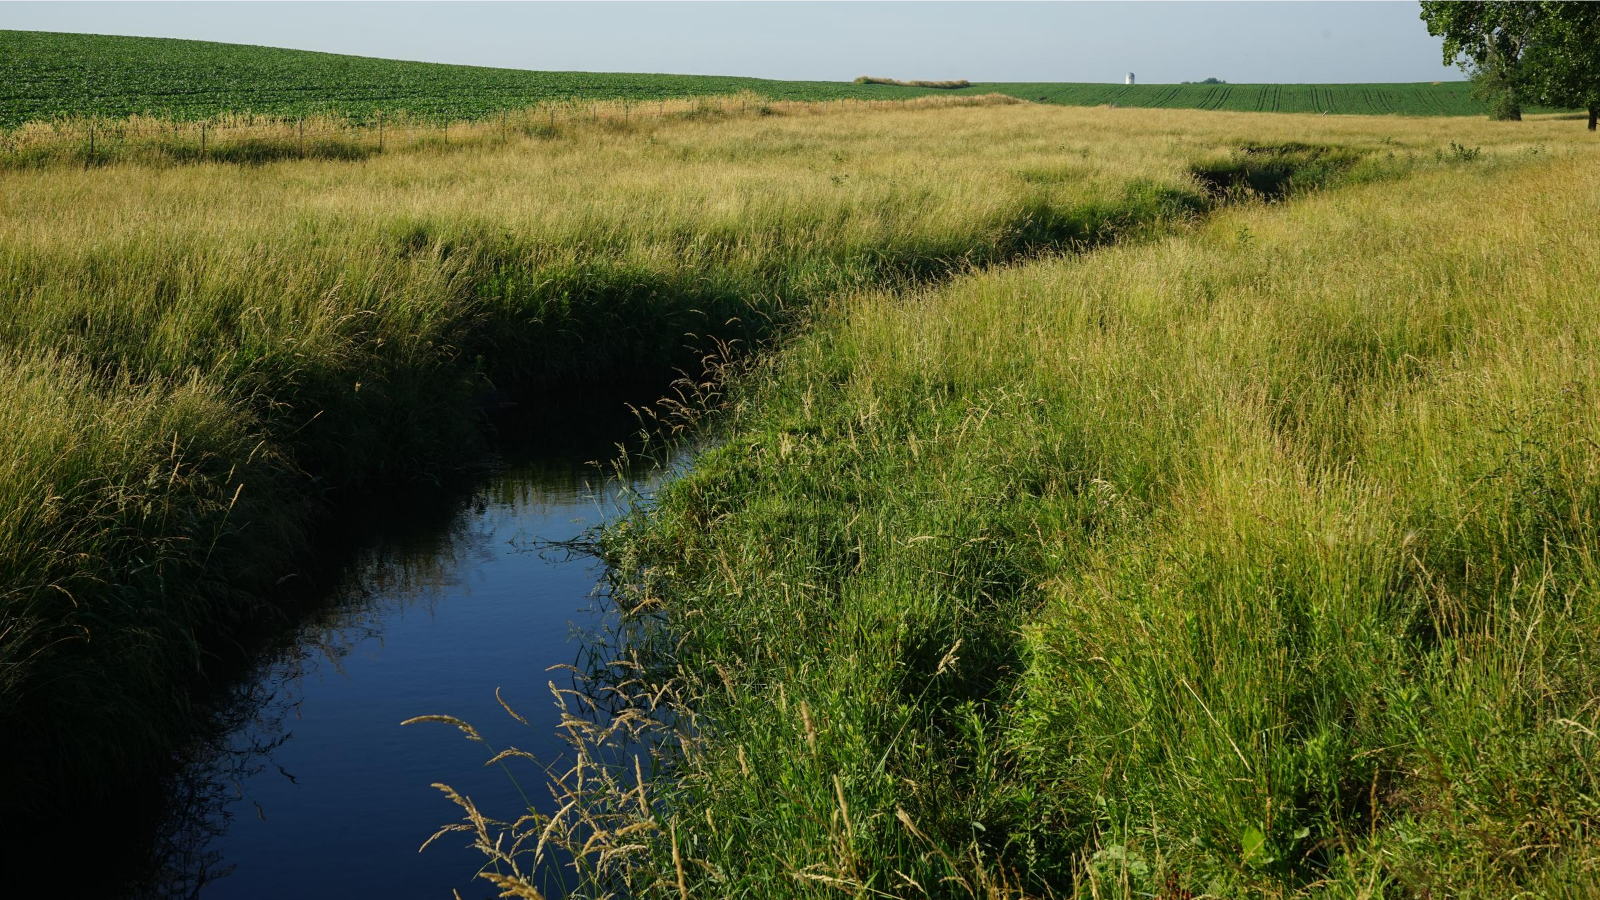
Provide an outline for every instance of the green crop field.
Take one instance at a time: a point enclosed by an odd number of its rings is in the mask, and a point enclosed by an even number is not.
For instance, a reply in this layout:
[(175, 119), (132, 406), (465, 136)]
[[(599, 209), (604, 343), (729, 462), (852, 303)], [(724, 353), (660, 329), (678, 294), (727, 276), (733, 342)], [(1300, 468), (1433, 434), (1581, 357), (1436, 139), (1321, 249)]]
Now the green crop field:
[(167, 39), (0, 30), (0, 128), (65, 115), (126, 116), (145, 113), (191, 120), (233, 111), (272, 115), (335, 114), (360, 117), (378, 110), (404, 110), (415, 115), (475, 119), (506, 109), (564, 100), (646, 100), (752, 92), (776, 100), (887, 99), (948, 91), (843, 82), (790, 82), (741, 77), (534, 71), (403, 61), (233, 44)]
[(1182, 108), (1235, 111), (1432, 116), (1484, 115), (1484, 105), (1470, 97), (1470, 85), (1465, 82), (1436, 83), (1346, 84), (1241, 84), (1133, 85), (1048, 83), (981, 84), (974, 89), (986, 92), (1000, 92), (1028, 100), (1074, 106), (1115, 105), (1144, 108)]
[(781, 81), (743, 77), (612, 73), (548, 72), (402, 61), (252, 46), (183, 40), (0, 30), (0, 128), (63, 116), (122, 117), (139, 114), (194, 120), (225, 113), (284, 115), (331, 114), (363, 119), (378, 110), (403, 111), (415, 116), (475, 119), (506, 109), (569, 100), (652, 100), (749, 92), (774, 100), (901, 99), (934, 93), (1005, 94), (1031, 101), (1073, 106), (1115, 105), (1128, 107), (1435, 116), (1483, 114), (1483, 106), (1470, 98), (1466, 83), (1302, 85), (1136, 85), (1061, 83), (978, 83), (956, 91), (849, 82)]

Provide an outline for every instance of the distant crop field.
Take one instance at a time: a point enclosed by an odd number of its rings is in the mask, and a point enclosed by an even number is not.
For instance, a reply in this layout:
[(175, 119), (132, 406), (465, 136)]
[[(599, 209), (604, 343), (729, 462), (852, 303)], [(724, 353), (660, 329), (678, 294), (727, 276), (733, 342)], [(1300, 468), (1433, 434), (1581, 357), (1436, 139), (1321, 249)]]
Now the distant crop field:
[(1485, 114), (1484, 106), (1470, 97), (1470, 84), (1463, 82), (1437, 83), (1341, 84), (1236, 84), (1138, 85), (1047, 83), (995, 83), (976, 85), (972, 90), (1003, 93), (1033, 101), (1075, 106), (1115, 105), (1144, 108), (1175, 108), (1265, 112), (1432, 116), (1468, 116)]
[(937, 93), (928, 89), (843, 82), (791, 82), (739, 77), (611, 73), (547, 72), (415, 62), (190, 40), (13, 31), (0, 31), (0, 128), (35, 120), (87, 115), (119, 118), (137, 114), (192, 120), (225, 113), (251, 113), (278, 116), (329, 114), (360, 118), (381, 110), (402, 110), (416, 116), (464, 119), (482, 118), (506, 109), (567, 100), (649, 100), (752, 92), (775, 100), (893, 99)]
[(751, 93), (774, 100), (901, 99), (931, 94), (1005, 94), (1030, 101), (1073, 106), (1118, 105), (1128, 107), (1346, 114), (1481, 115), (1484, 107), (1470, 98), (1466, 83), (1284, 85), (1139, 85), (1063, 83), (977, 83), (955, 90), (875, 83), (781, 81), (744, 77), (611, 73), (548, 72), (403, 61), (202, 41), (0, 30), (0, 128), (69, 116), (124, 117), (141, 114), (188, 121), (237, 112), (273, 116), (333, 115), (362, 121), (381, 110), (437, 119), (473, 119), (552, 102), (616, 100), (641, 101)]

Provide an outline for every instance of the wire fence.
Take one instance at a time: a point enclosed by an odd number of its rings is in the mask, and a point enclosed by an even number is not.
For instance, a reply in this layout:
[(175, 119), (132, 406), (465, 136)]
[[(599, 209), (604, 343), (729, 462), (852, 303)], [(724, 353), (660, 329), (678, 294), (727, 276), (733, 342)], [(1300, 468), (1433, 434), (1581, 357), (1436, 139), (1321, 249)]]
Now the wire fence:
[(360, 159), (391, 151), (492, 145), (519, 139), (549, 139), (583, 127), (623, 130), (660, 122), (752, 116), (812, 114), (841, 109), (920, 109), (1017, 101), (996, 96), (910, 98), (903, 100), (772, 101), (753, 95), (640, 100), (549, 102), (473, 119), (376, 112), (368, 117), (227, 115), (191, 121), (139, 116), (122, 119), (82, 117), (30, 123), (0, 132), (0, 168), (31, 168), (73, 164), (88, 167), (119, 162), (174, 163), (261, 163), (284, 159)]

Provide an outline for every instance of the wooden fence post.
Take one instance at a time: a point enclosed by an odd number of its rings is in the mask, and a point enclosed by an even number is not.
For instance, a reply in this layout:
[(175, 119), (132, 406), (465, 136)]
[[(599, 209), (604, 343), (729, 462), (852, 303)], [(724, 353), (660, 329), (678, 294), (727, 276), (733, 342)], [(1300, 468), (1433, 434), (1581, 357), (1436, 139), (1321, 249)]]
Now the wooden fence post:
[(201, 128), (200, 133), (201, 137), (200, 150), (202, 156), (206, 154), (206, 143), (207, 123), (203, 120), (201, 123)]
[(381, 110), (379, 110), (377, 115), (378, 133), (378, 151), (382, 154), (384, 147), (384, 140), (383, 117)]

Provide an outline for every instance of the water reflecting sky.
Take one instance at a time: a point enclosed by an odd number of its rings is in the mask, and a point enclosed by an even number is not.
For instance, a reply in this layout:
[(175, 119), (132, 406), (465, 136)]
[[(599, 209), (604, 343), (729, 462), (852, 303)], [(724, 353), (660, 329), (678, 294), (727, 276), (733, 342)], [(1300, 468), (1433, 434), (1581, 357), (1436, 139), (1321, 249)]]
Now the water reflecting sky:
[[(189, 760), (167, 790), (172, 804), (154, 838), (150, 871), (131, 890), (131, 895), (227, 898), (341, 897), (432, 898), (497, 896), (489, 884), (472, 876), (484, 860), (462, 833), (445, 835), (419, 854), (418, 847), (443, 824), (460, 820), (460, 810), (430, 784), (444, 781), (495, 813), (516, 815), (527, 795), (541, 810), (549, 806), (545, 785), (526, 781), (533, 769), (521, 765), (516, 784), (503, 768), (483, 766), (490, 753), (452, 727), (434, 723), (400, 727), (407, 717), (441, 712), (470, 721), (496, 751), (513, 745), (559, 767), (566, 756), (548, 683), (571, 686), (568, 674), (548, 667), (577, 662), (582, 644), (574, 635), (601, 625), (597, 561), (539, 545), (578, 538), (620, 508), (625, 490), (652, 491), (659, 469), (622, 483), (584, 460), (603, 457), (604, 446), (525, 454), (470, 489), (399, 488), (368, 510), (355, 546), (312, 611), (258, 651), (255, 664), (233, 681), (211, 727), (185, 752)], [(494, 699), (497, 690), (533, 727), (513, 721)]]

